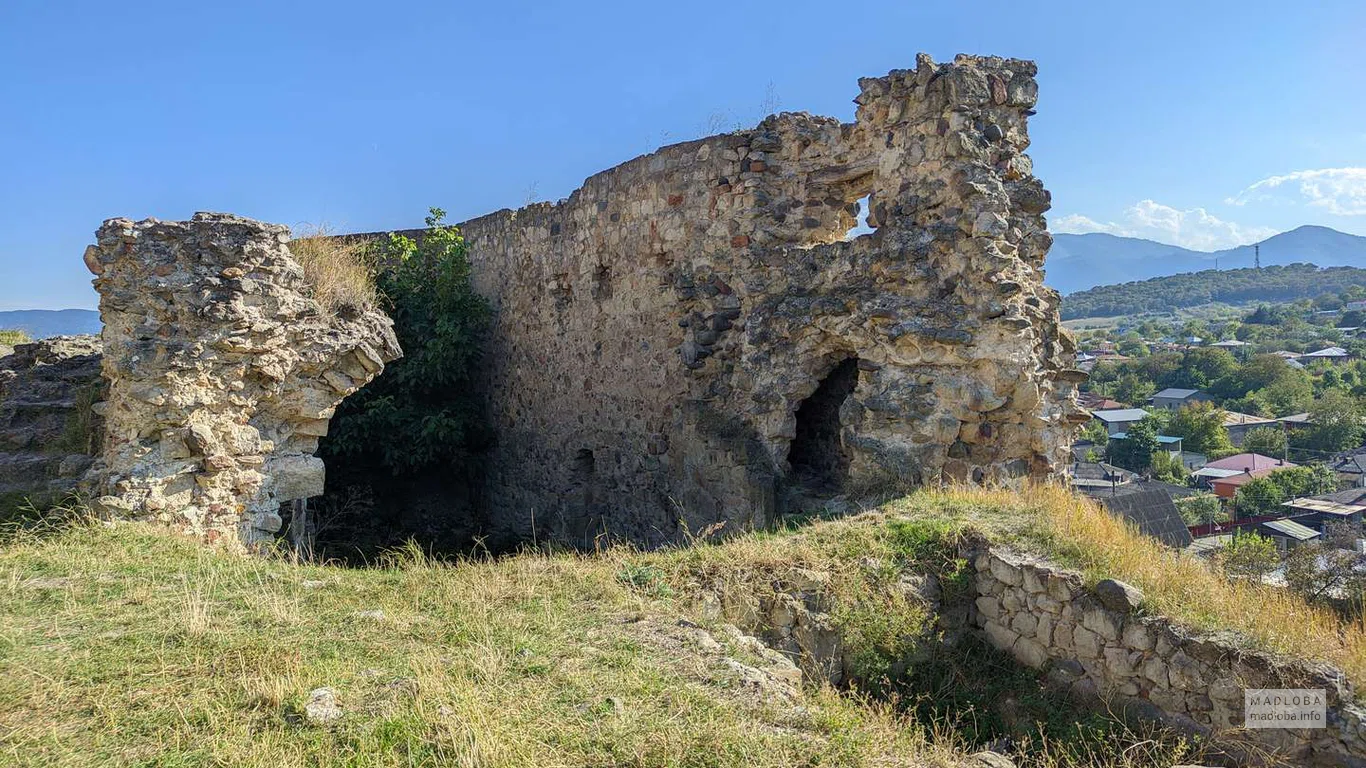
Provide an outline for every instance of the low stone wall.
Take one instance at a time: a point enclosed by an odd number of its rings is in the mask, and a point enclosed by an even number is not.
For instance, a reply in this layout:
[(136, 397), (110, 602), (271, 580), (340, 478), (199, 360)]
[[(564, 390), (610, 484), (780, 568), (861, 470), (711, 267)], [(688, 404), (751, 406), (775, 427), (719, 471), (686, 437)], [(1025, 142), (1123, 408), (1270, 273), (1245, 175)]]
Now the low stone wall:
[[(1011, 653), (1021, 664), (1046, 671), (1048, 679), (1086, 700), (1103, 699), (1141, 717), (1157, 719), (1188, 730), (1214, 736), (1234, 754), (1242, 752), (1245, 759), (1266, 751), (1295, 765), (1366, 767), (1366, 712), (1356, 704), (1354, 692), (1342, 672), (1330, 666), (1277, 657), (1240, 647), (1235, 636), (1200, 635), (1184, 630), (1163, 617), (1138, 615), (1141, 593), (1117, 581), (1104, 581), (1087, 590), (1080, 574), (995, 546), (972, 552), (977, 595), (971, 619), (994, 647)], [(1327, 729), (1242, 729), (1245, 688), (1322, 688), (1328, 692), (1329, 720)]]

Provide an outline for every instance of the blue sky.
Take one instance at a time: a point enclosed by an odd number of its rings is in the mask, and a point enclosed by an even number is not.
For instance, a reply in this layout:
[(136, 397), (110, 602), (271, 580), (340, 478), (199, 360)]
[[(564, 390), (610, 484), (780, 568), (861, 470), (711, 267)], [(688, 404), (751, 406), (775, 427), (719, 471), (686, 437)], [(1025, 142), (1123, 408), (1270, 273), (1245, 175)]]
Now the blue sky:
[(587, 176), (665, 144), (757, 122), (767, 106), (852, 118), (857, 78), (913, 66), (917, 50), (944, 61), (959, 51), (1032, 58), (1040, 64), (1041, 100), (1031, 127), (1035, 170), (1054, 194), (1053, 231), (1111, 231), (1203, 249), (1231, 246), (1310, 222), (1366, 235), (1366, 60), (1361, 51), (1366, 5), (1358, 0), (1115, 3), (901, 2), (844, 6), (827, 2), (525, 2), (471, 3), (242, 0), (224, 3), (3, 0), (0, 11), (0, 308), (94, 307), (95, 297), (79, 257), (100, 221), (111, 216), (185, 218), (197, 210), (227, 211), (292, 225), (325, 223), (346, 231), (419, 225), (427, 206), (442, 206), (455, 221), (533, 200), (563, 198)]

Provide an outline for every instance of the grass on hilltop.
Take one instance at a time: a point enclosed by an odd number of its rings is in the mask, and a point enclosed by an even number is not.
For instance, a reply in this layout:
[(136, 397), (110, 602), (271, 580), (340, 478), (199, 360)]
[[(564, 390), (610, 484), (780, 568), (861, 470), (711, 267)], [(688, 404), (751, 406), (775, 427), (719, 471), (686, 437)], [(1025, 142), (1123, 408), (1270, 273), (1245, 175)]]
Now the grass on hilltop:
[[(1361, 630), (1267, 588), (1228, 584), (1198, 562), (1167, 554), (1060, 488), (1029, 488), (1022, 492), (953, 490), (917, 492), (856, 517), (648, 553), (621, 547), (589, 555), (533, 551), (497, 560), (434, 561), (412, 548), (365, 569), (220, 553), (137, 524), (78, 524), (40, 535), (18, 531), (0, 546), (0, 765), (461, 766), (727, 766), (962, 765), (962, 751), (992, 735), (954, 712), (915, 706), (913, 690), (892, 688), (885, 698), (811, 682), (795, 702), (749, 690), (729, 660), (758, 663), (700, 609), (699, 595), (762, 594), (794, 579), (821, 573), (833, 621), (869, 679), (912, 650), (925, 630), (924, 611), (906, 599), (900, 581), (906, 569), (938, 572), (949, 590), (964, 566), (953, 554), (958, 537), (969, 529), (1046, 553), (1084, 569), (1090, 578), (1113, 575), (1143, 588), (1152, 607), (1196, 627), (1241, 629), (1254, 644), (1320, 657), (1344, 667), (1359, 685), (1363, 670)], [(1161, 766), (1198, 761), (1199, 753), (1167, 732), (1133, 733), (1112, 717), (1078, 714), (1039, 692), (1032, 674), (1008, 675), (1004, 658), (983, 653), (974, 663), (979, 674), (1000, 674), (991, 691), (1016, 703), (1022, 766)], [(324, 685), (335, 689), (345, 715), (330, 726), (311, 725), (300, 715), (311, 691)], [(680, 619), (703, 626), (723, 648), (700, 646)], [(981, 701), (984, 714), (999, 702)]]
[(302, 267), (313, 288), (313, 298), (330, 311), (350, 310), (363, 311), (375, 307), (377, 300), (374, 266), (369, 256), (369, 244), (364, 240), (336, 235), (325, 226), (307, 228), (304, 233), (290, 242), (289, 247), (292, 254)]
[(11, 347), (16, 345), (30, 342), (31, 338), (27, 332), (21, 329), (0, 329), (0, 346), (7, 346)]

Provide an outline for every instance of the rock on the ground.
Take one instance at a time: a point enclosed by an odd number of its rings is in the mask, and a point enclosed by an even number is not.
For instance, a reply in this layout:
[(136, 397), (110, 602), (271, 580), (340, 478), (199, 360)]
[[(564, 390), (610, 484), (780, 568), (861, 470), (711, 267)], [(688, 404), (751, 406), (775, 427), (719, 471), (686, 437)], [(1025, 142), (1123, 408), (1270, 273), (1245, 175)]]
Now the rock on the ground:
[(308, 701), (304, 706), (304, 715), (307, 721), (315, 725), (324, 725), (334, 722), (342, 717), (343, 711), (337, 700), (335, 691), (329, 687), (321, 687), (310, 692)]
[(1141, 604), (1144, 598), (1142, 591), (1126, 583), (1112, 579), (1104, 579), (1096, 584), (1095, 592), (1104, 605), (1111, 610), (1126, 613), (1136, 610)]

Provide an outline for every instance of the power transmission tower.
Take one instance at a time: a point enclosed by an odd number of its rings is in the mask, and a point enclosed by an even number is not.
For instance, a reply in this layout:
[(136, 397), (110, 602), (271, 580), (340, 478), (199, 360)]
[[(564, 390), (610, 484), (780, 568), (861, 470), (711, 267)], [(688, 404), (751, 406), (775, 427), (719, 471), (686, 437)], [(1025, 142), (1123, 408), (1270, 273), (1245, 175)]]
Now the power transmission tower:
[(1261, 269), (1260, 258), (1260, 248), (1259, 244), (1254, 244), (1254, 262), (1255, 268), (1259, 270)]

